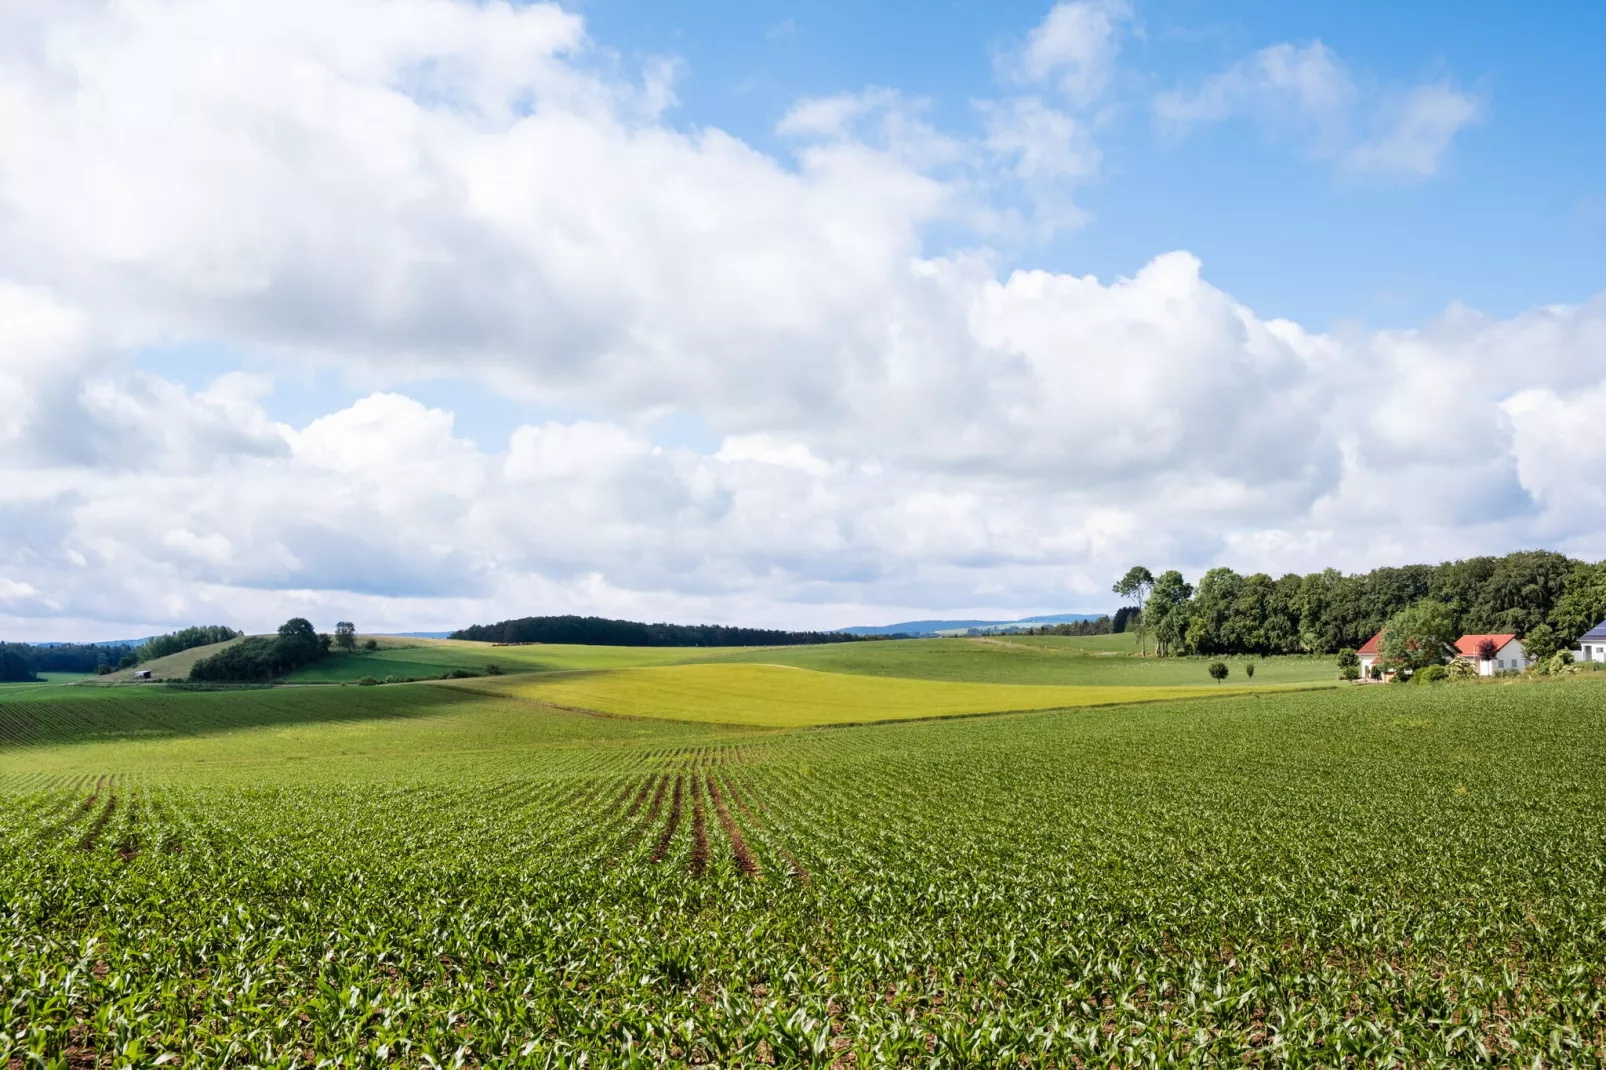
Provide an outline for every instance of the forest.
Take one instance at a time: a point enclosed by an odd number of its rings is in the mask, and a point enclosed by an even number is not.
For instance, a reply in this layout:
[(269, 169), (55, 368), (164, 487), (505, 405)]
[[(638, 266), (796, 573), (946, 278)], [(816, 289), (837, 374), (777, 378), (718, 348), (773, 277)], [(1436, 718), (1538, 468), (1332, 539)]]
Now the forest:
[(1307, 575), (1289, 574), (1277, 579), (1263, 573), (1241, 575), (1229, 568), (1212, 568), (1193, 586), (1174, 569), (1155, 576), (1137, 565), (1114, 589), (1143, 606), (1142, 625), (1146, 637), (1160, 655), (1332, 654), (1361, 646), (1398, 612), (1426, 600), (1445, 606), (1458, 633), (1514, 633), (1520, 636), (1543, 635), (1546, 641), (1566, 646), (1606, 617), (1606, 562), (1590, 563), (1550, 551), (1533, 550), (1440, 563), (1379, 568), (1363, 574), (1346, 574), (1331, 568)]
[(453, 632), (450, 637), (454, 639), (513, 644), (524, 643), (575, 644), (637, 647), (714, 647), (798, 645), (862, 641), (865, 637), (837, 632), (803, 632), (708, 625), (649, 624), (631, 621), (579, 616), (536, 616), (503, 621), (492, 625), (475, 625)]

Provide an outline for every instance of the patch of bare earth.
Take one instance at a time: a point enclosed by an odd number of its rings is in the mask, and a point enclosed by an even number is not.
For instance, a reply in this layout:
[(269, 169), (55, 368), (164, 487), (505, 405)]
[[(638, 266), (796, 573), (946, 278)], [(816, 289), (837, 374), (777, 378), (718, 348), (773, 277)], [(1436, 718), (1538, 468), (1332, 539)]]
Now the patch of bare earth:
[(690, 780), (690, 791), (693, 809), (693, 832), (694, 842), (690, 862), (690, 868), (692, 875), (700, 877), (706, 869), (709, 855), (706, 814), (699, 782), (694, 771)]
[(732, 847), (734, 860), (740, 872), (748, 876), (758, 876), (760, 872), (759, 864), (748, 847), (741, 830), (732, 816), (721, 792), (717, 779), (710, 773), (707, 777), (707, 786), (713, 805)]

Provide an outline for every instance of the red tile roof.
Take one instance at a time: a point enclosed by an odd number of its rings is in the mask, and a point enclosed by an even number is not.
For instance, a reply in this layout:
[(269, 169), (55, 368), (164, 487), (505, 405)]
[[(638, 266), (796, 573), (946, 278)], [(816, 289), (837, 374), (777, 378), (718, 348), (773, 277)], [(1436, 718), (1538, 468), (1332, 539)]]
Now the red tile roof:
[(1506, 634), (1484, 634), (1466, 635), (1457, 640), (1456, 645), (1457, 650), (1460, 654), (1472, 657), (1477, 656), (1479, 647), (1484, 640), (1492, 641), (1497, 651), (1518, 637), (1513, 633)]
[(1358, 655), (1365, 655), (1369, 654), (1374, 655), (1380, 654), (1380, 650), (1381, 630), (1365, 643), (1357, 652)]

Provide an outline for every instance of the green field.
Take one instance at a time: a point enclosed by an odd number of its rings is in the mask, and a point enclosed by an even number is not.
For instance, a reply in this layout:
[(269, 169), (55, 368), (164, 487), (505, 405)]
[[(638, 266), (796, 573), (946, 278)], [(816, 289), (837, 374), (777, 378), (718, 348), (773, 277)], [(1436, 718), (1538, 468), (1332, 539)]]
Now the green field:
[[(364, 677), (434, 678), (451, 669), (480, 672), (493, 663), (509, 674), (631, 668), (645, 666), (734, 661), (793, 666), (832, 673), (971, 682), (1079, 686), (1141, 686), (1186, 687), (1212, 684), (1205, 670), (1212, 659), (1186, 658), (1161, 659), (1133, 657), (1133, 638), (1119, 635), (1086, 637), (1021, 637), (903, 640), (765, 648), (636, 648), (540, 645), (501, 647), (465, 641), (384, 638), (382, 649), (371, 653), (336, 654), (290, 676), (291, 683), (353, 682)], [(1231, 685), (1332, 684), (1337, 678), (1332, 658), (1286, 657), (1228, 659)], [(1243, 670), (1252, 663), (1257, 671), (1251, 680)]]
[[(977, 646), (999, 662), (967, 661), (947, 683), (923, 651), (889, 643), (838, 674), (743, 663), (760, 652), (673, 652), (684, 665), (642, 666), (632, 653), (516, 648), (553, 674), (379, 687), (308, 686), (228, 692), (54, 685), (0, 689), (0, 1054), (7, 1066), (759, 1066), (1602, 1065), (1606, 1043), (1606, 681), (1590, 678), (1467, 686), (1279, 689), (1129, 705), (840, 727), (771, 728), (595, 713), (550, 702), (549, 688), (583, 686), (595, 706), (609, 689), (699, 711), (815, 702), (806, 679), (851, 698), (929, 696), (1101, 687), (1036, 680), (1044, 657), (1094, 657)], [(1163, 699), (1172, 668), (1132, 658), (1156, 683), (1112, 683), (1130, 696)]]
[(1078, 686), (938, 681), (816, 671), (790, 665), (708, 663), (626, 669), (606, 672), (554, 674), (502, 685), (497, 688), (520, 697), (561, 706), (629, 716), (772, 727), (801, 727), (1077, 707), (1243, 693), (1243, 689), (1227, 689), (1213, 684), (1179, 687)]
[[(1079, 686), (1183, 687), (1213, 684), (1206, 671), (1213, 658), (1140, 658), (1130, 655), (1132, 642), (1124, 636), (1101, 637), (1020, 637), (905, 640), (748, 650), (717, 655), (717, 660), (744, 661), (783, 664), (829, 672), (952, 681)], [(1337, 674), (1333, 658), (1287, 657), (1227, 659), (1230, 684), (1333, 684)], [(1252, 681), (1243, 671), (1250, 663), (1256, 667)]]

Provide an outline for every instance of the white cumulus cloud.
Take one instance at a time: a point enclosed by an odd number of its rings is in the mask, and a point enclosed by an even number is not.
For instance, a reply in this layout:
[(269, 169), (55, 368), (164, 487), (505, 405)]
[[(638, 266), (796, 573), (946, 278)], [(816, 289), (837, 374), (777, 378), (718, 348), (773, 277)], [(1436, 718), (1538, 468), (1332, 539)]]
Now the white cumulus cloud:
[[(673, 63), (622, 73), (588, 42), (580, 19), (553, 6), (423, 0), (179, 4), (144, 2), (0, 9), (0, 384), (0, 631), (31, 638), (126, 635), (204, 620), (266, 628), (294, 612), (376, 628), (437, 628), (537, 611), (824, 627), (911, 613), (1107, 608), (1110, 576), (1130, 565), (1355, 566), (1540, 542), (1581, 553), (1605, 554), (1606, 502), (1574, 484), (1600, 457), (1569, 458), (1568, 432), (1597, 420), (1606, 378), (1606, 308), (1599, 300), (1496, 320), (1458, 307), (1414, 330), (1331, 335), (1262, 315), (1218, 287), (1193, 254), (1166, 251), (1122, 278), (1004, 267), (984, 238), (1007, 212), (994, 200), (1002, 174), (1071, 217), (1053, 181), (1085, 181), (1101, 166), (1087, 111), (1107, 88), (1129, 10), (1114, 4), (1059, 4), (1016, 56), (1032, 95), (987, 102), (979, 141), (934, 130), (919, 103), (881, 89), (802, 102), (781, 124), (790, 155), (777, 159), (720, 130), (671, 124)], [(1295, 116), (1331, 116), (1342, 152), (1374, 142), (1348, 125), (1354, 87), (1332, 56), (1309, 47), (1257, 58), (1231, 79), (1175, 101), (1178, 122), (1221, 118), (1271, 86)], [(499, 385), (546, 412), (496, 436), (405, 385), (423, 374)], [(346, 369), (371, 388), (292, 421), (275, 411), (276, 361)], [(1379, 169), (1424, 172), (1411, 147), (1453, 135), (1453, 108), (1425, 97), (1378, 135)], [(261, 354), (250, 375), (222, 363), (188, 383), (131, 367), (142, 348), (191, 341)], [(656, 440), (668, 412), (690, 414), (710, 433), (700, 448)]]

